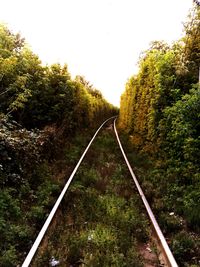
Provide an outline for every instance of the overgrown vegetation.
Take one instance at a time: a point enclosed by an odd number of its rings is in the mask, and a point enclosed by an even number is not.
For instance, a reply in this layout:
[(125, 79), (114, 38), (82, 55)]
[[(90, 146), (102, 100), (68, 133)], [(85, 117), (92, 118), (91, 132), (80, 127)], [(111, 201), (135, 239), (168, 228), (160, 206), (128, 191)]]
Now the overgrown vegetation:
[[(120, 116), (119, 126), (127, 132), (131, 137), (132, 142), (139, 153), (147, 154), (153, 163), (151, 166), (151, 170), (144, 183), (147, 193), (152, 201), (154, 209), (159, 215), (161, 224), (171, 237), (173, 251), (176, 256), (180, 266), (197, 266), (199, 263), (200, 251), (194, 249), (194, 243), (200, 243), (196, 239), (200, 232), (200, 208), (199, 204), (200, 198), (200, 160), (200, 141), (199, 137), (200, 129), (200, 88), (198, 82), (200, 59), (200, 8), (195, 6), (193, 16), (191, 15), (188, 21), (185, 25), (185, 37), (179, 41), (170, 46), (162, 42), (153, 42), (149, 50), (144, 52), (140, 60), (139, 67), (140, 65), (139, 73), (127, 82), (125, 91), (121, 97)], [(167, 214), (173, 213), (171, 217)]]
[(42, 144), (44, 140), (41, 133), (37, 130), (33, 131), (29, 131), (20, 127), (17, 123), (10, 122), (4, 117), (1, 118), (0, 141), (0, 157), (1, 161), (0, 168), (0, 228), (2, 241), (0, 245), (0, 261), (2, 266), (15, 266), (20, 262), (28, 248), (31, 244), (36, 235), (38, 228), (44, 220), (57, 194), (59, 187), (57, 183), (51, 179), (51, 172), (46, 159), (42, 158), (44, 156)]
[[(63, 180), (53, 178), (57, 174), (67, 168), (62, 166), (62, 158), (66, 148), (70, 146), (69, 139), (87, 127), (95, 127), (105, 119), (118, 111), (104, 99), (101, 93), (86, 81), (84, 77), (78, 76), (73, 80), (68, 72), (67, 65), (54, 64), (50, 66), (43, 66), (38, 56), (33, 53), (19, 34), (14, 34), (4, 25), (0, 25), (0, 227), (1, 233), (0, 256), (0, 265), (5, 267), (16, 266), (21, 263), (53, 204), (62, 184)], [(75, 161), (70, 158), (71, 163)]]
[(82, 127), (93, 125), (94, 121), (98, 122), (113, 113), (116, 113), (116, 108), (106, 102), (101, 93), (86, 81), (84, 77), (78, 76), (73, 81), (66, 65), (55, 64), (44, 67), (38, 57), (29, 49), (24, 40), (19, 34), (13, 34), (4, 25), (0, 25), (0, 102), (1, 100), (0, 112), (7, 114), (11, 114), (14, 119), (21, 124), (30, 129), (35, 127), (40, 128), (54, 123), (57, 125), (63, 126), (68, 133), (73, 130)]
[[(82, 135), (76, 139), (78, 146), (73, 144), (72, 139), (84, 129), (94, 127), (108, 117), (117, 113), (117, 109), (105, 101), (101, 93), (81, 76), (72, 79), (66, 65), (54, 64), (50, 66), (43, 66), (38, 56), (33, 53), (20, 35), (12, 33), (5, 25), (0, 25), (0, 229), (1, 233), (0, 256), (0, 265), (7, 267), (20, 265), (45, 219), (64, 181), (80, 154), (83, 147)], [(185, 37), (171, 46), (157, 41), (152, 43), (148, 51), (144, 52), (140, 59), (139, 74), (129, 79), (121, 99), (119, 126), (128, 133), (136, 151), (140, 154), (136, 158), (131, 146), (127, 147), (129, 156), (142, 183), (145, 192), (158, 218), (161, 227), (170, 240), (170, 245), (180, 266), (198, 266), (200, 259), (200, 205), (200, 141), (199, 137), (200, 127), (200, 88), (198, 82), (200, 59), (200, 7), (195, 7), (185, 26)], [(36, 259), (38, 266), (48, 265), (50, 257), (54, 256), (61, 260), (61, 264), (100, 266), (143, 266), (137, 250), (138, 242), (147, 241), (146, 219), (140, 214), (138, 198), (132, 195), (132, 184), (128, 179), (124, 180), (125, 169), (117, 164), (122, 159), (116, 158), (113, 140), (108, 133), (97, 139), (96, 146), (86, 157), (90, 165), (83, 164), (69, 193), (63, 202), (60, 213), (61, 223), (54, 231), (47, 246), (44, 242), (40, 256)], [(60, 247), (56, 250), (58, 242)]]
[[(62, 204), (60, 215), (58, 215), (55, 223), (49, 231), (48, 236), (42, 245), (39, 252), (36, 256), (33, 266), (48, 266), (50, 260), (53, 255), (60, 262), (59, 266), (133, 266), (138, 267), (143, 266), (144, 260), (139, 253), (139, 245), (148, 241), (149, 230), (147, 217), (141, 212), (142, 208), (141, 200), (135, 190), (134, 184), (129, 174), (119, 149), (116, 145), (115, 138), (110, 130), (103, 130), (95, 140), (93, 144), (76, 175)], [(157, 267), (158, 262), (156, 259), (152, 264)]]

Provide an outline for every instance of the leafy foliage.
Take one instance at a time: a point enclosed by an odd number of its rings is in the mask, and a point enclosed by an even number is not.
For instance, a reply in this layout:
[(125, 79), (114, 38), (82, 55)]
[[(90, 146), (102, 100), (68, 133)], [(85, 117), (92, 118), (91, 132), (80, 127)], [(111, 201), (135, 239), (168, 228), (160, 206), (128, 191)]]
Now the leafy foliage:
[(20, 35), (12, 33), (5, 25), (0, 25), (0, 149), (0, 228), (4, 242), (0, 243), (0, 265), (5, 266), (16, 266), (20, 264), (49, 211), (59, 188), (58, 182), (53, 179), (53, 168), (58, 155), (61, 157), (65, 147), (66, 137), (70, 138), (85, 127), (96, 126), (99, 122), (116, 113), (117, 109), (107, 102), (99, 91), (94, 88), (82, 77), (73, 80), (68, 72), (67, 65), (54, 64), (50, 66), (43, 66), (38, 56), (33, 53)]
[[(153, 207), (160, 213), (160, 221), (168, 234), (172, 228), (174, 232), (179, 231), (182, 227), (178, 218), (182, 218), (188, 231), (194, 231), (199, 234), (200, 229), (199, 204), (200, 168), (200, 141), (199, 137), (200, 129), (199, 121), (200, 117), (200, 88), (198, 83), (200, 52), (200, 12), (199, 7), (194, 7), (193, 14), (190, 15), (185, 26), (185, 37), (181, 40), (175, 43), (170, 47), (166, 44), (162, 42), (153, 42), (148, 50), (143, 53), (139, 63), (139, 74), (129, 79), (126, 85), (125, 91), (121, 97), (120, 114), (119, 126), (130, 134), (130, 138), (138, 152), (143, 155), (146, 154), (154, 161), (154, 165), (148, 177), (143, 183), (152, 202)], [(173, 246), (174, 252), (180, 262), (181, 266), (188, 266), (186, 262), (193, 261), (187, 257), (187, 246), (190, 243), (185, 242), (184, 255), (178, 252), (178, 245)], [(172, 209), (178, 217), (170, 218), (164, 213), (169, 214)], [(174, 241), (174, 244), (179, 244), (179, 241)], [(192, 262), (196, 265), (196, 259)], [(178, 240), (181, 235), (177, 234)]]
[(116, 113), (117, 110), (105, 100), (100, 92), (91, 85), (82, 76), (77, 76), (75, 80), (72, 80), (66, 65), (55, 64), (44, 67), (39, 59), (28, 47), (24, 42), (20, 35), (11, 33), (4, 25), (0, 25), (0, 100), (2, 104), (0, 107), (0, 112), (7, 114), (11, 114), (15, 120), (29, 128), (41, 128), (52, 123), (59, 125), (65, 126), (67, 132), (78, 129), (81, 123), (83, 127), (94, 124), (111, 114)]
[[(14, 266), (20, 262), (20, 259), (27, 250), (27, 246), (31, 245), (30, 241), (34, 238), (37, 227), (43, 220), (53, 199), (53, 194), (58, 190), (58, 186), (50, 178), (49, 169), (43, 159), (42, 161), (43, 150), (42, 143), (44, 140), (42, 133), (37, 130), (33, 132), (20, 127), (20, 125), (2, 116), (0, 121), (1, 125), (0, 130), (0, 200), (0, 227), (2, 234), (3, 241), (0, 246), (0, 259), (4, 266)], [(39, 217), (35, 210), (42, 209)]]

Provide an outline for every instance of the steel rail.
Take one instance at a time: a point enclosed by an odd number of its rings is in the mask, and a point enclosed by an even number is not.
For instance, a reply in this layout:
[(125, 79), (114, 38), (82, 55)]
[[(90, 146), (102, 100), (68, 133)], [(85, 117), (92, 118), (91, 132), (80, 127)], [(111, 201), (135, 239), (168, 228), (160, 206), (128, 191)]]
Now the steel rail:
[(149, 204), (143, 192), (135, 175), (127, 158), (122, 146), (117, 132), (116, 125), (116, 120), (115, 118), (114, 125), (114, 129), (117, 140), (122, 153), (124, 157), (126, 163), (133, 179), (139, 193), (139, 194), (141, 197), (151, 221), (155, 230), (157, 236), (159, 240), (167, 262), (170, 267), (178, 267), (178, 266), (174, 257), (170, 249), (162, 232), (151, 209)]
[(65, 185), (62, 191), (54, 205), (42, 228), (39, 233), (34, 243), (26, 257), (22, 265), (22, 267), (28, 267), (32, 260), (45, 234), (61, 202), (69, 186), (72, 181), (74, 176), (78, 169), (90, 146), (94, 140), (98, 133), (101, 129), (108, 121), (117, 117), (118, 116), (113, 116), (105, 121), (98, 129), (89, 143), (78, 162), (73, 171), (71, 175)]

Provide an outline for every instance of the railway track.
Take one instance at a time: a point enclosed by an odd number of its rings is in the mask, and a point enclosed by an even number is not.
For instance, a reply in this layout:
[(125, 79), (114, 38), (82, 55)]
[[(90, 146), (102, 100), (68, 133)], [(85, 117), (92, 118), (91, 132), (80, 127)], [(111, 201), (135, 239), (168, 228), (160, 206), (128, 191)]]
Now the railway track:
[[(95, 161), (96, 158), (95, 155), (90, 156), (91, 150), (90, 148), (97, 136), (97, 135), (104, 126), (114, 121), (114, 130), (116, 137), (118, 143), (124, 158), (139, 194), (139, 195), (143, 202), (147, 213), (150, 219), (151, 224), (156, 234), (155, 235), (157, 239), (159, 245), (159, 249), (161, 250), (165, 264), (165, 266), (170, 266), (174, 267), (178, 266), (171, 252), (167, 243), (157, 222), (141, 188), (133, 171), (129, 163), (121, 144), (117, 131), (115, 123), (117, 117), (112, 117), (105, 121), (99, 128), (94, 135), (81, 157), (68, 180), (63, 189), (61, 193), (53, 207), (49, 215), (29, 252), (27, 255), (22, 267), (30, 266), (42, 240), (44, 239), (45, 235), (53, 220), (61, 203), (65, 197), (70, 185), (73, 180), (75, 175), (82, 176), (80, 169), (81, 169), (80, 165), (85, 157), (89, 157), (91, 162)], [(91, 241), (97, 233), (93, 230), (94, 227), (94, 222), (93, 218), (89, 224), (88, 216), (81, 222), (81, 226), (78, 232), (78, 236), (82, 235), (83, 231), (86, 227), (89, 232), (87, 232), (87, 245), (89, 241), (89, 252), (91, 249)], [(97, 180), (92, 182), (86, 181), (86, 187), (96, 184), (101, 191), (106, 191), (106, 184), (110, 184), (110, 181), (103, 179), (99, 185)], [(74, 215), (71, 214), (69, 218), (65, 220), (65, 225), (69, 233), (75, 228), (77, 223), (75, 219), (71, 219)], [(102, 230), (102, 225), (95, 226), (98, 230), (97, 232), (101, 230), (101, 234), (107, 236), (111, 235), (112, 239), (114, 240), (115, 233), (109, 232), (109, 229), (105, 230), (106, 228)], [(103, 195), (98, 197), (102, 205), (102, 201), (112, 202), (114, 198), (112, 197), (108, 200)], [(109, 173), (108, 170), (112, 169), (112, 164), (107, 160), (108, 167), (106, 172)], [(92, 265), (88, 265), (83, 263), (79, 263), (79, 265), (69, 265), (72, 266), (94, 266)], [(76, 192), (80, 191), (81, 185), (76, 183)], [(66, 202), (64, 199), (65, 205), (69, 205), (71, 200), (69, 197)], [(88, 262), (92, 262), (92, 253), (85, 258), (89, 257)], [(104, 168), (100, 167), (99, 172), (104, 172)], [(123, 204), (118, 205), (122, 205), (124, 209), (127, 205), (127, 202)], [(95, 205), (94, 209), (90, 212), (95, 214)], [(107, 240), (106, 246), (111, 241)], [(129, 217), (134, 216), (130, 212)], [(117, 207), (113, 206), (112, 209), (117, 209)], [(112, 217), (115, 212), (117, 211), (112, 211)], [(115, 223), (111, 222), (113, 228)], [(75, 209), (77, 204), (73, 204)], [(108, 212), (106, 207), (104, 211)], [(130, 200), (128, 197), (128, 203)], [(108, 216), (108, 222), (110, 219)], [(68, 266), (67, 264), (62, 266)], [(122, 193), (120, 191), (119, 195)], [(143, 227), (140, 225), (141, 229)], [(130, 192), (127, 194), (130, 195)], [(98, 168), (98, 166), (94, 168)], [(90, 175), (88, 171), (88, 175)], [(129, 184), (127, 187), (129, 188)], [(70, 238), (68, 235), (68, 239)]]

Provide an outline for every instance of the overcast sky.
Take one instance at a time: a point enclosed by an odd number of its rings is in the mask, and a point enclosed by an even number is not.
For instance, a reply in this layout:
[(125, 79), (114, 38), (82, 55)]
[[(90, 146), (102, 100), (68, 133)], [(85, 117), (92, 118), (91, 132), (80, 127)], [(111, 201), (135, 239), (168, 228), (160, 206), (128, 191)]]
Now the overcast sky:
[(141, 51), (147, 49), (150, 42), (154, 40), (164, 40), (170, 43), (174, 40), (179, 39), (182, 35), (183, 26), (182, 24), (186, 19), (189, 9), (192, 8), (193, 0), (102, 0), (0, 0), (0, 21), (6, 23), (13, 32), (20, 32), (29, 44), (34, 53), (38, 54), (44, 64), (49, 64), (58, 62), (63, 63), (67, 63), (69, 70), (73, 77), (76, 75), (84, 75), (86, 79), (92, 83), (97, 89), (101, 90), (106, 99), (115, 105), (119, 105), (120, 96), (124, 89), (127, 79), (137, 71), (137, 62)]

